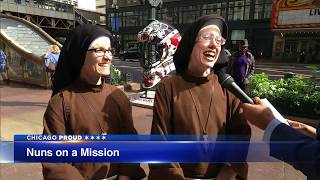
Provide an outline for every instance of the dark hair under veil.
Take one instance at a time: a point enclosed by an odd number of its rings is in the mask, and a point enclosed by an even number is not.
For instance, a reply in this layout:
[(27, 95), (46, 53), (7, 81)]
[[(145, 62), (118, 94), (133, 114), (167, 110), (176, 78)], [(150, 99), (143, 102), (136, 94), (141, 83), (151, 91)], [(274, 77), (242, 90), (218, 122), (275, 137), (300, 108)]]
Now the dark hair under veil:
[(111, 41), (111, 36), (110, 32), (103, 28), (95, 25), (84, 24), (86, 25), (80, 25), (75, 28), (67, 37), (60, 54), (56, 70), (54, 74), (53, 81), (53, 89), (52, 96), (56, 94), (63, 89), (79, 78), (81, 69), (84, 63), (87, 51), (91, 43), (97, 38), (103, 36), (109, 37)]
[[(207, 15), (203, 16), (193, 23), (191, 25), (184, 34), (174, 55), (173, 60), (175, 65), (176, 71), (177, 74), (181, 74), (184, 73), (188, 66), (190, 59), (191, 54), (199, 31), (204, 27), (208, 25), (217, 25), (219, 28), (223, 37), (227, 40), (228, 34), (228, 29), (227, 25), (225, 21), (221, 16), (211, 15)], [(225, 71), (226, 68), (228, 63), (224, 45), (222, 45), (220, 54), (219, 55), (218, 59), (213, 68), (214, 71)]]

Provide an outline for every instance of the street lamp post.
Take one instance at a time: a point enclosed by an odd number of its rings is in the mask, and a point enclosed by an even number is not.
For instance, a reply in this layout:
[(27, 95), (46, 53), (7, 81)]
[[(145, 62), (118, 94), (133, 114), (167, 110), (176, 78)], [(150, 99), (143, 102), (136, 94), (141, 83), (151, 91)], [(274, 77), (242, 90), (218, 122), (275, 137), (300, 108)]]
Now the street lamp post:
[[(147, 48), (148, 54), (147, 58), (149, 59), (145, 60), (144, 64), (149, 64), (148, 67), (151, 64), (155, 64), (153, 63), (157, 62), (156, 48), (157, 44), (155, 43), (150, 43), (149, 47), (148, 45)], [(148, 0), (150, 7), (151, 5), (151, 10), (149, 18), (149, 23), (156, 20), (156, 8), (160, 5), (161, 7), (162, 3), (162, 0)], [(143, 95), (139, 96), (142, 98), (151, 98), (149, 97), (148, 96), (148, 89), (146, 89)]]
[(111, 21), (112, 25), (113, 37), (115, 49), (115, 55), (118, 56), (119, 48), (119, 38), (120, 38), (118, 33), (119, 29), (120, 22), (117, 21), (119, 20), (118, 13), (118, 7), (119, 9), (118, 5), (117, 0), (113, 0), (113, 2), (111, 6), (113, 11), (112, 10), (112, 14), (111, 17), (112, 17)]
[[(162, 0), (148, 0), (148, 1), (151, 6), (151, 11), (150, 15), (149, 22), (151, 22), (155, 20), (156, 20), (156, 8), (160, 5), (162, 4)], [(149, 52), (151, 52), (149, 59), (150, 57), (150, 61), (152, 65), (154, 63), (157, 61), (156, 52), (156, 44), (152, 43), (150, 47)]]
[(150, 22), (156, 20), (156, 7), (159, 7), (157, 6), (162, 5), (162, 0), (148, 0), (148, 1), (151, 6), (150, 21)]

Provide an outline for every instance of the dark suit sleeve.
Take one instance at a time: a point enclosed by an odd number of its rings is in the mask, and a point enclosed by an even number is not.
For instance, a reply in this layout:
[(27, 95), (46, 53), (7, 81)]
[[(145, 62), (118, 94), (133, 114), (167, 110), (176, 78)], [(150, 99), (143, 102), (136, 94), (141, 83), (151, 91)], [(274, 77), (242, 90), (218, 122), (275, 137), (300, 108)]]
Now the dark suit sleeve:
[(320, 145), (319, 141), (315, 139), (305, 135), (282, 123), (277, 126), (274, 130), (271, 135), (270, 151), (270, 155), (276, 158), (286, 162), (290, 164), (295, 168), (299, 170), (305, 174), (310, 179), (319, 179), (320, 175), (319, 170), (320, 172)]

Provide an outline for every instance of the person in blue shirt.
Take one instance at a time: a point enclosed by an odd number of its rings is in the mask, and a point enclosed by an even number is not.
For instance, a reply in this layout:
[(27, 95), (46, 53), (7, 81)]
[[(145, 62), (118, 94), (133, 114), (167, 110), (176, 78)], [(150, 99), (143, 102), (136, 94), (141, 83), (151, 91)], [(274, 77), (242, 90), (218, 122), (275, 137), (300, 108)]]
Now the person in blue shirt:
[(56, 45), (51, 45), (50, 50), (45, 56), (45, 65), (47, 69), (47, 71), (52, 72), (56, 71), (55, 70), (56, 65), (57, 65), (60, 53), (60, 48)]
[(6, 57), (7, 59), (6, 55), (2, 49), (0, 49), (0, 73), (2, 77), (4, 83), (5, 81), (8, 85), (9, 84), (9, 80), (7, 74), (7, 61)]
[(52, 83), (53, 81), (54, 73), (56, 69), (59, 58), (60, 52), (60, 48), (56, 45), (52, 45), (50, 46), (50, 50), (45, 56), (45, 65), (47, 73), (51, 80)]
[(295, 168), (299, 170), (303, 173), (310, 179), (320, 179), (320, 146), (319, 125), (317, 129), (313, 127), (300, 122), (288, 120), (289, 125), (282, 122), (275, 118), (270, 108), (258, 98), (254, 98), (255, 103), (254, 105), (246, 103), (242, 104), (243, 112), (244, 117), (250, 122), (254, 125), (263, 130), (265, 130), (263, 139), (269, 144), (270, 151), (270, 155), (276, 158), (286, 162), (290, 164)]

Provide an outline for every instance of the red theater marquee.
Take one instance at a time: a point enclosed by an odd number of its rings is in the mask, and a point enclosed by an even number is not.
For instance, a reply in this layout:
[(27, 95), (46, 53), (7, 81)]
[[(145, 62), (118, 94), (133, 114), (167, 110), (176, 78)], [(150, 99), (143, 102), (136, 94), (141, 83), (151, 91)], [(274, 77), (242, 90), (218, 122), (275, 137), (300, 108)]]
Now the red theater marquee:
[(293, 29), (297, 28), (302, 29), (309, 29), (320, 28), (320, 0), (273, 0), (271, 28), (275, 30), (278, 29)]

